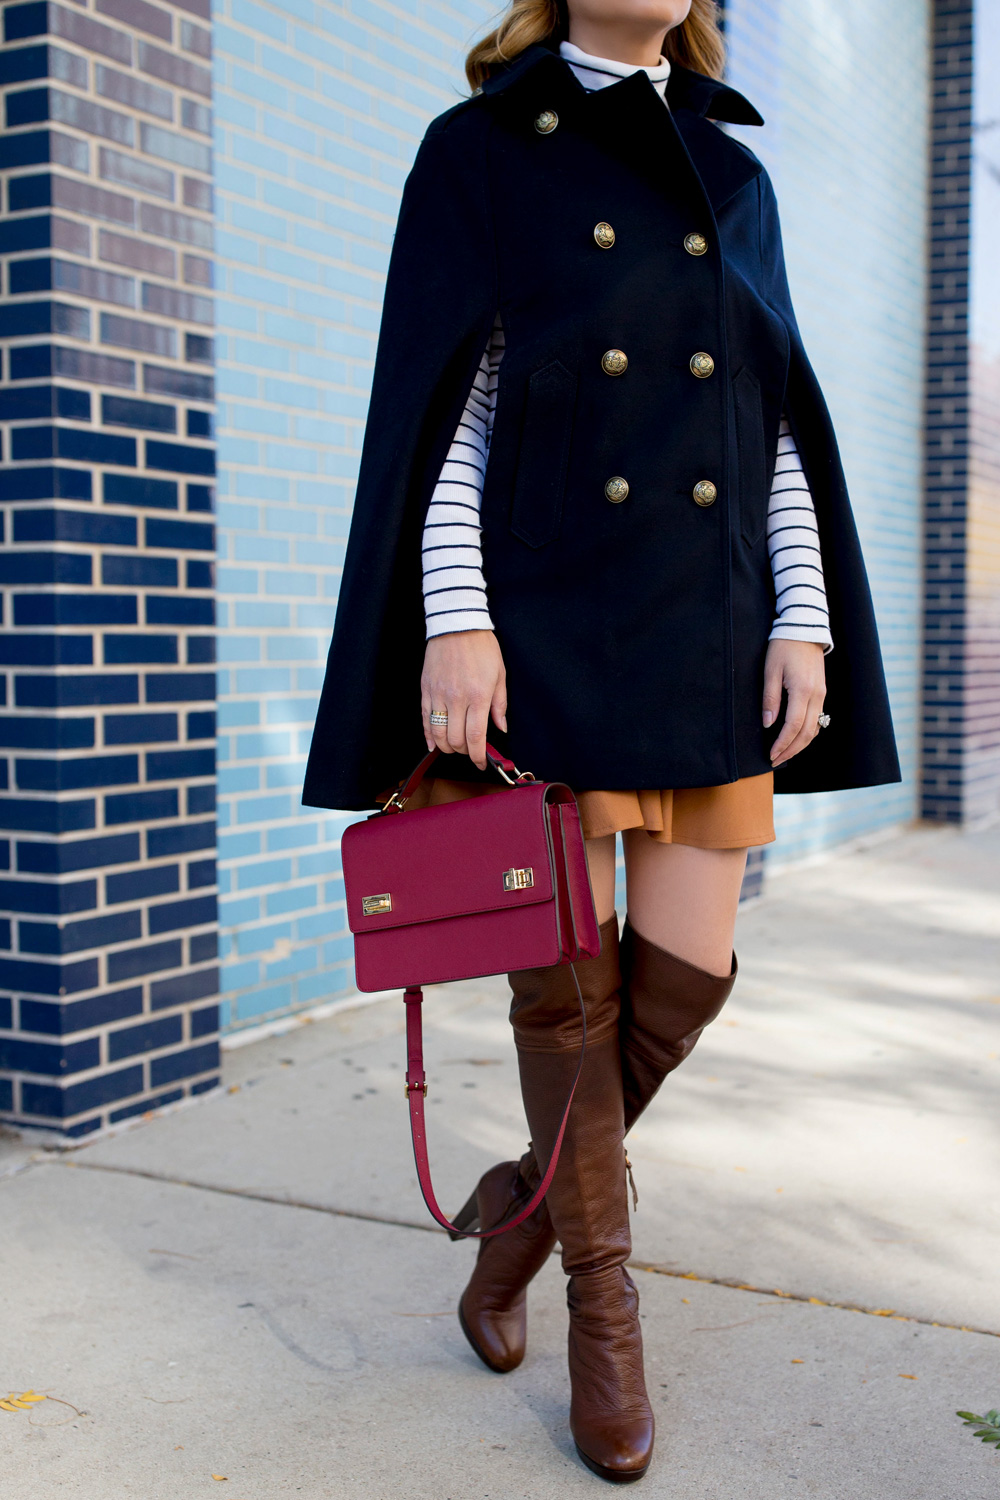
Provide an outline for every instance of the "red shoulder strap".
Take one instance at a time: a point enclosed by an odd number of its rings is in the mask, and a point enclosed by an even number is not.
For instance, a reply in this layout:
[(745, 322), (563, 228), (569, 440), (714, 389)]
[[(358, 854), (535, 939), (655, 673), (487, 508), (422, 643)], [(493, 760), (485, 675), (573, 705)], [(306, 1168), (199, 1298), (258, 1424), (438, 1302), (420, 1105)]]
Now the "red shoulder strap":
[(406, 1086), (414, 1154), (418, 1180), (425, 1203), (433, 1218), (454, 1237), (488, 1238), (505, 1232), (519, 1225), (533, 1213), (545, 1197), (555, 1173), (573, 1099), (584, 1062), (587, 1030), (585, 1005), (574, 965), (570, 964), (581, 1008), (582, 1034), (579, 1061), (547, 1168), (537, 1189), (528, 1202), (512, 1217), (488, 1231), (461, 1231), (448, 1220), (437, 1203), (431, 1180), (426, 1137), (424, 1103), (427, 1088), (423, 1062), (422, 1029), (422, 1011), (423, 993), (420, 987), (410, 987), (404, 992), (407, 1020), (407, 1061)]

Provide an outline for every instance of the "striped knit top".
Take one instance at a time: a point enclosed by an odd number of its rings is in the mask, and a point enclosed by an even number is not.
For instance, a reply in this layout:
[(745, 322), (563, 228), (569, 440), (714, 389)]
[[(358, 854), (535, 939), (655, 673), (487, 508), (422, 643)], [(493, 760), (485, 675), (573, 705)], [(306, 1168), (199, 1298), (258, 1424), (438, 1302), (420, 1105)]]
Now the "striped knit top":
[[(428, 506), (422, 542), (423, 588), (427, 638), (470, 629), (493, 630), (482, 563), (480, 514), (483, 486), (493, 428), (499, 367), (504, 351), (504, 333), (498, 313), (464, 410)], [(816, 642), (832, 650), (827, 602), (814, 506), (787, 418), (783, 414), (767, 515), (767, 545), (776, 594), (775, 616), (769, 637)], [(559, 49), (588, 93), (638, 71), (633, 65), (593, 56), (564, 40)], [(671, 65), (662, 57), (657, 65), (644, 68), (663, 101)]]

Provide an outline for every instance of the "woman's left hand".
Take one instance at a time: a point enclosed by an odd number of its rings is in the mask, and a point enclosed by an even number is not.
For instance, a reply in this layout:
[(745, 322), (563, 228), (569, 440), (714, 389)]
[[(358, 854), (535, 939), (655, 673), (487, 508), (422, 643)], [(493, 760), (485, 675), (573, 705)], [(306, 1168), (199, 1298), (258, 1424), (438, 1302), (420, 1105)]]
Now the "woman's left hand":
[(768, 645), (765, 663), (763, 702), (763, 724), (766, 729), (775, 723), (780, 707), (783, 687), (788, 697), (782, 728), (770, 751), (772, 768), (784, 764), (808, 745), (819, 731), (818, 719), (823, 710), (826, 688), (823, 646), (817, 643), (773, 638)]

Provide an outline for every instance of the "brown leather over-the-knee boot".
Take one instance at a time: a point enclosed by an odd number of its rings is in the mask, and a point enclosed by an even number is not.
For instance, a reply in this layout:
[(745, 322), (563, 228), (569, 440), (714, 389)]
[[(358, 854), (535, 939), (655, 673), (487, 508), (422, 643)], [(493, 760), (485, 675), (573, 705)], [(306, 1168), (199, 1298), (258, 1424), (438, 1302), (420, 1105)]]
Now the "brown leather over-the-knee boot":
[[(570, 1425), (580, 1457), (597, 1475), (618, 1482), (641, 1478), (650, 1465), (655, 1421), (645, 1389), (637, 1292), (624, 1267), (631, 1248), (626, 1190), (621, 1064), (619, 1035), (620, 975), (616, 951), (576, 966), (587, 1013), (587, 1046), (558, 1164), (547, 1197), (550, 1218), (562, 1247), (562, 1263), (569, 1277), (567, 1298), (570, 1316), (568, 1355), (572, 1395)], [(511, 1019), (517, 1047), (523, 1100), (537, 1159), (548, 1161), (560, 1125), (565, 1099), (577, 1066), (581, 1031), (579, 1003), (569, 966), (512, 973)]]
[(629, 1130), (653, 1098), (667, 1075), (689, 1056), (706, 1026), (718, 1016), (734, 985), (739, 967), (734, 952), (729, 975), (719, 977), (686, 961), (639, 935), (626, 918), (621, 941), (621, 962), (624, 978), (620, 1027), (625, 1129)]
[[(526, 1343), (526, 1288), (555, 1248), (556, 1238), (545, 1201), (519, 1227), (492, 1239), (482, 1241), (474, 1270), (458, 1306), (459, 1320), (468, 1342), (487, 1366), (498, 1373), (510, 1372), (523, 1361)], [(485, 1174), (455, 1222), (462, 1229), (491, 1229), (523, 1205), (539, 1185), (540, 1173), (531, 1147), (519, 1163), (502, 1162)], [(601, 975), (618, 971), (619, 932), (616, 915), (600, 927), (602, 946), (599, 959), (583, 961), (576, 966), (584, 987), (589, 966), (597, 965)], [(574, 1007), (579, 1011), (574, 989)]]

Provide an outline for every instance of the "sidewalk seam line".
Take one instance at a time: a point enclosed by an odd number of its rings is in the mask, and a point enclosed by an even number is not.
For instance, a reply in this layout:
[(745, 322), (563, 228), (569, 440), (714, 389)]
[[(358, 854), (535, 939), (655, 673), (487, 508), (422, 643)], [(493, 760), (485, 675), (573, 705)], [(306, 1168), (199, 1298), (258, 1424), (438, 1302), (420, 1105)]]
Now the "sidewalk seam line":
[[(342, 1209), (248, 1189), (233, 1188), (181, 1178), (144, 1169), (55, 1157), (50, 1164), (68, 1170), (86, 1170), (139, 1178), (211, 1193), (365, 1222), (415, 1230), (441, 1236), (445, 1232), (433, 1224), (424, 1224), (363, 1211)], [(785, 1301), (860, 1313), (869, 1316), (997, 1338), (1000, 1332), (976, 1326), (954, 1324), (885, 1309), (868, 1308), (859, 1304), (836, 1301), (745, 1283), (732, 1278), (705, 1276), (692, 1272), (677, 1271), (651, 1263), (628, 1261), (630, 1269), (673, 1279), (719, 1286)]]

